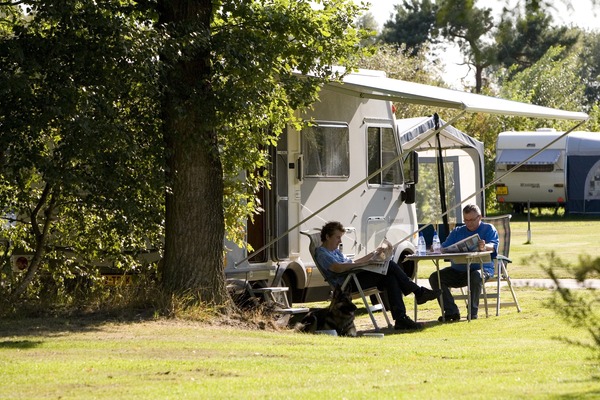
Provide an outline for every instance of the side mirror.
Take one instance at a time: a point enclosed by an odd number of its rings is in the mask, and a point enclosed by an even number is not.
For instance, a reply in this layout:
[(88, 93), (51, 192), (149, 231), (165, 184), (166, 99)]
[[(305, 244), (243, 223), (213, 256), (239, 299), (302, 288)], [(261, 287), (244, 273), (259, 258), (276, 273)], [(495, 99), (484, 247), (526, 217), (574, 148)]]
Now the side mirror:
[(415, 151), (411, 151), (405, 159), (403, 163), (404, 174), (405, 180), (405, 191), (401, 191), (401, 199), (404, 203), (409, 204), (415, 203), (416, 197), (416, 185), (418, 182), (418, 167), (419, 163), (418, 158), (418, 153)]
[(411, 151), (406, 161), (405, 168), (406, 173), (405, 176), (406, 177), (405, 181), (414, 185), (418, 184), (419, 172), (419, 166), (418, 153), (415, 151)]

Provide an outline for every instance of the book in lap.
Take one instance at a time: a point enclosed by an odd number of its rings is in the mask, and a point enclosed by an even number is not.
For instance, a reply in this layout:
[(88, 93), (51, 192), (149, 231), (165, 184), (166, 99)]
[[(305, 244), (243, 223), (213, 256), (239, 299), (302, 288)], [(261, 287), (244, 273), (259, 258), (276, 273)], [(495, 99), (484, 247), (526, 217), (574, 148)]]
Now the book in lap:
[(442, 253), (457, 253), (474, 252), (478, 251), (478, 243), (480, 239), (478, 234), (473, 235), (468, 237), (456, 243), (442, 249)]

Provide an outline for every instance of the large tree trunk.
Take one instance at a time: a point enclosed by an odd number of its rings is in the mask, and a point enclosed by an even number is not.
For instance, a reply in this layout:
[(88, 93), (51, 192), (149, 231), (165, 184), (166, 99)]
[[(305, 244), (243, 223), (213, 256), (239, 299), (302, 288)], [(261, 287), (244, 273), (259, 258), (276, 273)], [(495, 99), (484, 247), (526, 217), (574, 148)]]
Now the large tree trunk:
[[(167, 57), (164, 109), (164, 132), (167, 150), (167, 177), (165, 254), (161, 271), (163, 285), (168, 293), (197, 296), (198, 300), (217, 306), (225, 304), (227, 298), (223, 265), (224, 220), (223, 215), (223, 176), (213, 121), (215, 115), (209, 82), (210, 72), (210, 50), (207, 44), (204, 49), (193, 49), (191, 56), (184, 61), (171, 62)], [(212, 7), (211, 0), (160, 0), (159, 5), (159, 22), (173, 26), (201, 26), (201, 34), (208, 36)], [(179, 43), (179, 32), (190, 32), (186, 29), (171, 29), (170, 37)]]

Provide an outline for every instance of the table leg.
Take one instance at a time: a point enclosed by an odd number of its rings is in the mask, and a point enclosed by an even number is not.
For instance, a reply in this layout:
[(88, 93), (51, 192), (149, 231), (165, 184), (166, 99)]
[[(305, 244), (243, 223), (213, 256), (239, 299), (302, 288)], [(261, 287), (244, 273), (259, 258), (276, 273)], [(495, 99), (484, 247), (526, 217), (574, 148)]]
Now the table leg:
[(470, 268), (471, 262), (469, 259), (467, 262), (467, 302), (466, 300), (467, 306), (467, 319), (469, 323), (471, 320), (471, 291), (470, 272)]
[[(414, 280), (415, 284), (418, 284), (418, 260), (414, 260)], [(414, 304), (414, 319), (415, 323), (417, 321), (417, 317), (418, 311), (416, 298), (415, 297)]]
[[(442, 322), (445, 322), (445, 314), (444, 303), (443, 294), (439, 296), (440, 302), (439, 301), (441, 312)], [(439, 262), (438, 258), (433, 260), (435, 267), (436, 265), (436, 271), (438, 279), (438, 283), (441, 290), (441, 279), (439, 266)]]

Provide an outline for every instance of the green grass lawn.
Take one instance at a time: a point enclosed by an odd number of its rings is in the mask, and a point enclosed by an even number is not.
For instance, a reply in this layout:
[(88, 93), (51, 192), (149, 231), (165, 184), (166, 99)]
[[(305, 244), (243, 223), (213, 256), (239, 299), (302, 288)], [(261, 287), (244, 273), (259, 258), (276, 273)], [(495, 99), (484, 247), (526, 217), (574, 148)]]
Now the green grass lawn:
[[(544, 303), (553, 292), (547, 290), (522, 288), (518, 294), (524, 310), (506, 309), (500, 316), (448, 324), (431, 322), (440, 313), (433, 301), (420, 307), (419, 320), (430, 321), (424, 331), (400, 334), (386, 328), (384, 338), (346, 338), (296, 333), (292, 330), (268, 331), (242, 329), (238, 327), (169, 320), (122, 323), (83, 319), (32, 319), (0, 321), (0, 399), (256, 399), (260, 398), (279, 399), (377, 399), (381, 398), (450, 399), (591, 399), (600, 397), (600, 367), (591, 350), (565, 342), (564, 339), (589, 342), (586, 332), (570, 327), (559, 319)], [(356, 319), (359, 326), (369, 326), (366, 313)]]
[[(567, 343), (574, 340), (592, 344), (588, 331), (565, 324), (547, 303), (554, 291), (534, 288), (516, 288), (522, 313), (513, 308), (502, 308), (500, 316), (486, 318), (482, 308), (478, 321), (437, 324), (440, 311), (435, 301), (419, 306), (419, 320), (426, 322), (427, 328), (421, 332), (399, 333), (385, 328), (383, 338), (346, 338), (296, 333), (293, 329), (253, 330), (239, 326), (236, 322), (204, 323), (175, 320), (163, 320), (110, 322), (96, 318), (59, 318), (0, 320), (0, 399), (330, 399), (600, 399), (600, 366), (597, 349)], [(513, 278), (546, 278), (535, 255), (553, 251), (566, 261), (575, 265), (580, 251), (596, 258), (600, 256), (597, 242), (600, 221), (552, 221), (540, 219), (531, 223), (531, 243), (527, 244), (527, 221), (512, 221), (511, 274)], [(361, 334), (373, 328), (359, 301), (360, 312), (356, 322)], [(414, 296), (407, 296), (406, 301), (408, 310), (413, 310)], [(420, 267), (419, 278), (426, 278), (429, 273)], [(578, 291), (588, 296), (596, 296), (594, 291)]]
[[(596, 258), (600, 257), (600, 219), (569, 220), (533, 219), (529, 225), (525, 218), (511, 221), (511, 239), (510, 257), (513, 262), (511, 266), (511, 278), (547, 278), (540, 265), (545, 265), (545, 255), (552, 252), (565, 261), (572, 265), (577, 265), (580, 255), (584, 254)], [(563, 273), (561, 277), (572, 279), (571, 275)]]

